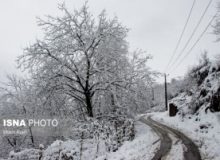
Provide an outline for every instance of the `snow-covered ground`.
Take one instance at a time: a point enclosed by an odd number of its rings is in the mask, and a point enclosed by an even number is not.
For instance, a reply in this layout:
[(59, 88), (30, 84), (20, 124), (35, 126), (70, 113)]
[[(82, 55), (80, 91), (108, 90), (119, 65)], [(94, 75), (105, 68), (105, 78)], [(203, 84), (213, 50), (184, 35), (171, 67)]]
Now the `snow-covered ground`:
[(159, 137), (153, 132), (151, 128), (144, 124), (140, 122), (136, 122), (136, 126), (135, 126), (137, 133), (136, 131), (136, 136), (134, 140), (125, 142), (119, 149), (117, 152), (113, 152), (99, 158), (96, 160), (104, 160), (105, 158), (108, 160), (148, 160), (152, 159), (152, 158), (159, 147), (160, 146), (160, 142), (158, 141)]
[(171, 134), (169, 134), (170, 139), (171, 137), (172, 142), (172, 146), (170, 151), (166, 157), (167, 160), (182, 160), (184, 159), (183, 154), (184, 147), (183, 146), (182, 142), (173, 135)]
[(202, 159), (207, 160), (219, 160), (220, 158), (220, 113), (212, 113), (208, 112), (207, 115), (205, 112), (201, 112), (196, 116), (192, 116), (188, 115), (184, 117), (178, 115), (174, 117), (170, 117), (168, 116), (168, 112), (153, 112), (155, 113), (150, 113), (147, 115), (151, 115), (153, 119), (158, 121), (164, 124), (172, 127), (179, 130), (184, 133), (193, 140), (198, 146), (201, 153)]
[(116, 152), (106, 152), (104, 144), (100, 141), (97, 143), (90, 139), (83, 140), (83, 144), (81, 141), (75, 141), (71, 140), (65, 141), (61, 141), (57, 140), (47, 148), (45, 150), (33, 149), (26, 149), (22, 151), (17, 153), (11, 152), (9, 160), (19, 160), (30, 159), (35, 160), (39, 159), (39, 155), (42, 155), (42, 160), (51, 160), (69, 158), (86, 160), (90, 159), (97, 160), (148, 160), (152, 159), (152, 158), (159, 147), (161, 143), (158, 141), (159, 137), (153, 132), (151, 128), (141, 122), (137, 121), (135, 125), (136, 134), (134, 140), (130, 141), (126, 141)]

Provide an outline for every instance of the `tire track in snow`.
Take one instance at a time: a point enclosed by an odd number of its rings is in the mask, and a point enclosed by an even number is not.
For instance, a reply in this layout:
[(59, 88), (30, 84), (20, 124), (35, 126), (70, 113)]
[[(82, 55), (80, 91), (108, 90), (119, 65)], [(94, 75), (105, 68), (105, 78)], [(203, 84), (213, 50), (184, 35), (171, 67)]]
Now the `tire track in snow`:
[[(184, 160), (201, 160), (201, 156), (199, 152), (198, 148), (191, 139), (186, 136), (182, 133), (172, 128), (158, 122), (153, 120), (149, 117), (146, 120), (143, 116), (140, 120), (151, 127), (152, 127), (155, 132), (160, 136), (161, 140), (161, 146), (158, 152), (157, 152), (152, 160), (157, 160), (166, 159), (166, 157), (170, 150), (172, 145), (172, 141), (168, 135), (168, 133), (169, 133), (181, 140), (183, 144), (183, 152)], [(167, 137), (169, 138), (167, 146), (162, 143), (166, 143), (167, 138)], [(165, 138), (166, 140), (164, 140)], [(166, 148), (167, 147), (169, 148)]]
[(146, 124), (152, 128), (160, 138), (160, 142), (161, 141), (159, 150), (158, 150), (152, 159), (153, 160), (160, 160), (169, 153), (170, 150), (172, 145), (172, 141), (170, 137), (169, 138), (168, 133), (148, 120), (142, 117), (140, 120), (142, 122)]

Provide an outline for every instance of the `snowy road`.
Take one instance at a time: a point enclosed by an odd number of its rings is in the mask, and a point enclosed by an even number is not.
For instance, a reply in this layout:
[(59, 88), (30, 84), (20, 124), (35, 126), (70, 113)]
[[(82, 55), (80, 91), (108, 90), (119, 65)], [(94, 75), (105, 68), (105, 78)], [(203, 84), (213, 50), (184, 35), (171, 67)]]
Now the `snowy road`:
[[(139, 120), (141, 121), (149, 126), (157, 133), (160, 138), (161, 143), (160, 148), (155, 155), (152, 160), (163, 160), (178, 159), (183, 160), (181, 159), (188, 160), (201, 160), (201, 157), (198, 149), (196, 145), (186, 136), (182, 133), (174, 129), (164, 125), (151, 119), (150, 117), (146, 118), (147, 117), (143, 117)], [(176, 150), (176, 152), (172, 150), (177, 147), (173, 145), (178, 143), (177, 142), (180, 142), (181, 140), (181, 145), (182, 151), (181, 153), (181, 149)], [(173, 142), (173, 137), (175, 137), (176, 141), (176, 142)], [(172, 153), (174, 155), (169, 155)]]

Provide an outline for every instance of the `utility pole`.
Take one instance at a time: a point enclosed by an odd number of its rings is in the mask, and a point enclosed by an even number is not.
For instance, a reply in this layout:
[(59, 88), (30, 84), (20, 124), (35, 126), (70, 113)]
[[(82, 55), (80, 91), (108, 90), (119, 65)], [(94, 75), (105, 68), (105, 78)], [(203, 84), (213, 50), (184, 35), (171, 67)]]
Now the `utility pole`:
[(152, 87), (152, 99), (154, 102), (155, 97), (154, 99), (155, 96), (154, 95), (154, 87)]
[(168, 109), (168, 103), (167, 90), (167, 77), (166, 73), (164, 74), (165, 80), (165, 104), (166, 112)]

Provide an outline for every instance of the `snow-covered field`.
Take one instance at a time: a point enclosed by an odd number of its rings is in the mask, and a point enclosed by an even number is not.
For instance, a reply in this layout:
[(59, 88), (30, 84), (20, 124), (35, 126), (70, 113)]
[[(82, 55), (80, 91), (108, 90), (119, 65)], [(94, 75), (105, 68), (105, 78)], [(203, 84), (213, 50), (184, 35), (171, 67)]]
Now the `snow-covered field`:
[(193, 140), (198, 146), (201, 153), (202, 159), (207, 160), (219, 160), (220, 158), (220, 113), (212, 113), (208, 112), (207, 115), (205, 112), (201, 112), (196, 116), (185, 116), (184, 118), (178, 115), (174, 117), (170, 117), (168, 116), (168, 112), (154, 112), (147, 115), (151, 115), (153, 119), (158, 121), (164, 124), (172, 127), (179, 130), (183, 133), (184, 133)]

